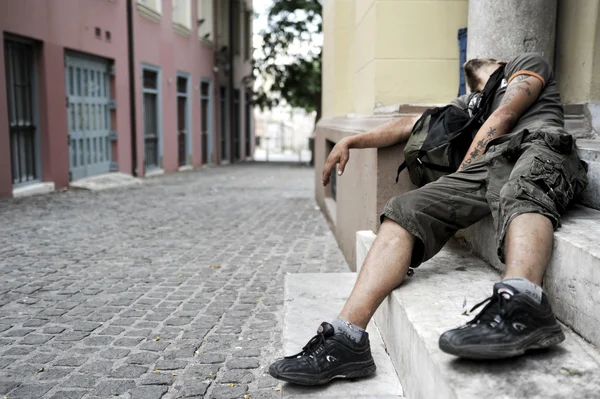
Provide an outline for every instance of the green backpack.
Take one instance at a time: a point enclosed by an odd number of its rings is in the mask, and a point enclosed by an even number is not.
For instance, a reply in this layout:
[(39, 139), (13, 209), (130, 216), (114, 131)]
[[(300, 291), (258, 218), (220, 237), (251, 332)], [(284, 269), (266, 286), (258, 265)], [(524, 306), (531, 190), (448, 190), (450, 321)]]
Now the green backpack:
[(398, 168), (396, 182), (398, 182), (400, 173), (406, 168), (408, 170), (411, 181), (417, 186), (421, 187), (444, 176), (455, 172), (461, 164), (471, 144), (474, 137), (484, 122), (484, 117), (504, 76), (504, 66), (502, 66), (492, 74), (471, 113), (451, 105), (433, 108), (426, 110), (414, 126), (404, 149), (404, 161)]

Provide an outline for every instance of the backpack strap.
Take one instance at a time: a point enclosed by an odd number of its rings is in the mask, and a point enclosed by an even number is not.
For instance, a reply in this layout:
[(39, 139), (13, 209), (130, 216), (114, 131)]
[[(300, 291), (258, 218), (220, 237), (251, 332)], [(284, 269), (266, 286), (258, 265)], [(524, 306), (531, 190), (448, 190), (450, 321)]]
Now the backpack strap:
[(406, 161), (403, 161), (401, 165), (399, 166), (397, 170), (396, 182), (397, 184), (399, 180), (399, 176), (402, 171), (407, 167), (407, 165)]
[(477, 111), (473, 117), (469, 121), (461, 130), (462, 131), (470, 128), (473, 124), (478, 123), (481, 118), (485, 113), (487, 111), (496, 91), (500, 85), (504, 77), (505, 66), (502, 65), (491, 75), (486, 84), (482, 92), (482, 97), (479, 103)]
[[(423, 166), (433, 170), (439, 171), (445, 173), (452, 173), (456, 171), (453, 168), (441, 165), (439, 165), (420, 160), (421, 159), (417, 158), (417, 161)], [(405, 160), (398, 168), (397, 173), (396, 179), (396, 183), (398, 183), (400, 174), (405, 168), (406, 170), (407, 164)]]
[(417, 121), (413, 126), (411, 133), (411, 134), (421, 129), (424, 122), (427, 116), (429, 116), (439, 112), (440, 110), (437, 108), (429, 108), (423, 112)]

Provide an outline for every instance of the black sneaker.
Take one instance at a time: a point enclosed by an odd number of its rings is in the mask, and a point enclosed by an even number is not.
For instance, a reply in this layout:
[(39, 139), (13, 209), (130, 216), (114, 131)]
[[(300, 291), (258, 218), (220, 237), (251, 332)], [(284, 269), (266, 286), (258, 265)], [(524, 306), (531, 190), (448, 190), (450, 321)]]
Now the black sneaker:
[(542, 301), (540, 305), (528, 295), (521, 293), (511, 286), (501, 283), (495, 283), (493, 295), (482, 302), (474, 306), (471, 311), (488, 302), (475, 318), (462, 327), (445, 332), (439, 339), (439, 347), (444, 352), (464, 358), (473, 359), (495, 359), (506, 358), (521, 355), (531, 349), (547, 348), (561, 342), (566, 338), (553, 314), (547, 296), (542, 293)]
[(376, 368), (370, 349), (368, 334), (364, 334), (360, 342), (356, 343), (345, 335), (340, 333), (335, 333), (334, 327), (330, 323), (322, 322), (316, 334), (298, 354), (286, 357), (277, 361), (270, 366), (269, 372), (274, 378), (293, 383), (304, 385), (320, 385), (325, 384), (336, 378), (344, 378), (349, 379), (369, 376), (375, 372)]

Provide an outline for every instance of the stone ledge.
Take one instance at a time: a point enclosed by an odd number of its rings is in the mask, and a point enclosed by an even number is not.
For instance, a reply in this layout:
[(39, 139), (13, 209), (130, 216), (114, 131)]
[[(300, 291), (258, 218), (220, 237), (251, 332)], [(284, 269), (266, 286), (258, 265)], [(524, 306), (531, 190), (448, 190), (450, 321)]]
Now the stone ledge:
[(155, 168), (157, 169), (153, 169), (146, 171), (144, 177), (148, 178), (152, 177), (161, 176), (165, 174), (165, 173), (164, 169), (160, 168)]
[(55, 191), (55, 182), (37, 182), (15, 187), (12, 192), (14, 198), (19, 198), (47, 194)]
[[(575, 398), (594, 398), (600, 388), (600, 355), (595, 348), (564, 326), (567, 340), (556, 348), (507, 361), (481, 362), (459, 360), (442, 352), (438, 346), (439, 336), (446, 330), (463, 324), (470, 319), (460, 314), (465, 297), (469, 307), (490, 295), (493, 283), (501, 277), (485, 263), (451, 241), (436, 257), (418, 268), (414, 276), (405, 280), (401, 287), (390, 294), (375, 314), (375, 320), (403, 385), (406, 395), (411, 398), (453, 398), (506, 398), (511, 397), (534, 398), (566, 397)], [(362, 246), (360, 253), (367, 253), (374, 237), (373, 232), (357, 232), (357, 246)], [(362, 264), (364, 258), (356, 260)]]
[(115, 172), (116, 173), (109, 173), (88, 177), (71, 182), (69, 186), (72, 188), (94, 191), (100, 191), (115, 188), (142, 184), (142, 180), (134, 177), (128, 174)]
[[(598, 133), (597, 131), (600, 127), (600, 104), (596, 103), (589, 103), (587, 104), (564, 104), (563, 109), (565, 117), (565, 129), (576, 138), (581, 139), (598, 139)], [(419, 114), (432, 107), (442, 107), (449, 104), (393, 104), (389, 105), (376, 107), (372, 113), (376, 116), (387, 116), (401, 114)]]

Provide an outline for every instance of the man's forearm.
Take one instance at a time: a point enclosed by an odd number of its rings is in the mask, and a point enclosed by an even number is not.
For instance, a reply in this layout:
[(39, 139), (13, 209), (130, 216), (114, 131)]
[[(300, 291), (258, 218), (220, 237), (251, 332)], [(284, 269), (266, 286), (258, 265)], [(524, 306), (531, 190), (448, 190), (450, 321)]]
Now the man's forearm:
[(511, 129), (514, 119), (511, 115), (498, 114), (494, 114), (484, 123), (475, 136), (471, 145), (461, 165), (458, 170), (462, 170), (468, 166), (484, 153), (489, 142), (495, 138), (505, 134)]
[(510, 82), (499, 106), (482, 126), (476, 135), (459, 169), (462, 170), (484, 153), (488, 143), (493, 139), (509, 132), (511, 128), (515, 125), (523, 113), (535, 102), (543, 88), (543, 79), (537, 76), (532, 76), (526, 73), (525, 74), (517, 76)]
[(349, 148), (378, 148), (390, 146), (407, 140), (411, 133), (414, 123), (418, 120), (419, 116), (402, 116), (404, 117), (397, 118), (364, 133), (348, 137), (348, 144)]

